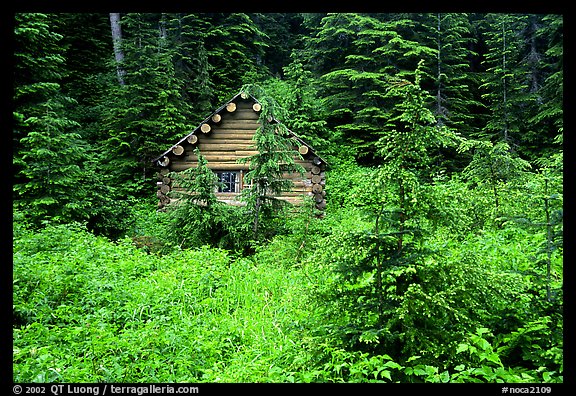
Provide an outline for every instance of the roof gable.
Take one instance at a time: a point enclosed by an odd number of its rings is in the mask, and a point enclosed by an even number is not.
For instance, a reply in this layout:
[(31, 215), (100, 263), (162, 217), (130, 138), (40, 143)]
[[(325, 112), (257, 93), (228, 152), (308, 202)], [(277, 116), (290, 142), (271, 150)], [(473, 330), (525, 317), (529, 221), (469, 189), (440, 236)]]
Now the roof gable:
[[(152, 160), (153, 164), (162, 165), (161, 161), (169, 155), (176, 148), (186, 142), (190, 142), (195, 139), (191, 136), (197, 136), (206, 132), (202, 128), (210, 128), (210, 125), (215, 123), (215, 120), (222, 116), (223, 112), (234, 112), (237, 101), (252, 101), (253, 105), (253, 110), (258, 113), (261, 111), (261, 103), (252, 95), (246, 92), (240, 92), (219, 107), (203, 120), (194, 130), (177, 141), (169, 148), (157, 157)], [(291, 138), (297, 142), (300, 148), (305, 147), (305, 150), (316, 156), (321, 162), (326, 164), (326, 161), (316, 154), (314, 149), (308, 143), (303, 140), (292, 131), (290, 129), (286, 128), (290, 138)], [(282, 124), (279, 120), (273, 118), (268, 121), (275, 123)]]

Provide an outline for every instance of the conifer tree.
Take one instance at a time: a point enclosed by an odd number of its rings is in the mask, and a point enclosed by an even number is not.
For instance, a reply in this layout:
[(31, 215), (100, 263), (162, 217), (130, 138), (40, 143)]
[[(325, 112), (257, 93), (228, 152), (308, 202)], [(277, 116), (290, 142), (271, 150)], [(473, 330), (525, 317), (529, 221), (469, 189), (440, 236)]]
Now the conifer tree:
[(533, 116), (529, 120), (529, 130), (522, 135), (522, 152), (527, 152), (531, 158), (544, 159), (558, 152), (557, 143), (562, 139), (563, 127), (563, 21), (562, 15), (544, 15), (539, 20), (530, 42), (530, 49), (528, 56), (537, 58), (537, 72), (533, 79), (536, 85), (530, 102)]
[(208, 162), (197, 148), (194, 153), (198, 158), (198, 165), (178, 173), (172, 173), (171, 177), (181, 190), (173, 190), (169, 194), (178, 201), (169, 206), (170, 221), (168, 229), (170, 235), (170, 239), (176, 242), (182, 247), (189, 247), (207, 244), (215, 244), (218, 240), (221, 227), (219, 225), (220, 220), (217, 206), (221, 205), (217, 200), (215, 192), (218, 187), (218, 179), (215, 173), (207, 166)]
[(267, 95), (259, 85), (249, 84), (242, 87), (242, 92), (257, 98), (262, 105), (262, 109), (259, 119), (259, 126), (253, 138), (256, 149), (258, 153), (238, 160), (245, 163), (249, 162), (249, 170), (244, 177), (245, 184), (252, 185), (243, 191), (242, 200), (246, 202), (248, 210), (252, 217), (254, 239), (258, 240), (263, 216), (266, 220), (271, 218), (278, 209), (285, 202), (275, 197), (288, 190), (293, 186), (293, 180), (284, 177), (290, 173), (298, 173), (303, 174), (304, 168), (295, 162), (295, 158), (302, 158), (294, 147), (294, 143), (288, 136), (288, 132), (285, 125), (278, 122), (277, 117), (283, 111), (274, 99)]
[(270, 75), (268, 70), (262, 63), (265, 49), (270, 45), (265, 34), (259, 28), (252, 18), (252, 14), (238, 13), (217, 13), (213, 14), (203, 14), (202, 16), (208, 27), (205, 33), (205, 43), (209, 64), (213, 67), (211, 76), (217, 97), (217, 101), (221, 103), (238, 90), (242, 85), (258, 81), (262, 78)]
[[(386, 128), (377, 142), (378, 152), (381, 159), (378, 182), (385, 191), (389, 201), (385, 203), (388, 207), (396, 208), (398, 229), (403, 232), (406, 223), (422, 214), (419, 205), (424, 198), (421, 191), (421, 184), (431, 181), (432, 171), (432, 152), (439, 147), (454, 147), (461, 143), (461, 139), (454, 131), (439, 125), (431, 110), (426, 105), (431, 96), (421, 87), (421, 78), (424, 60), (421, 60), (415, 72), (414, 82), (402, 79), (392, 83), (389, 90), (391, 97), (395, 97), (399, 100), (394, 108), (393, 116), (388, 122)], [(402, 235), (399, 239), (399, 246), (402, 246)]]
[(52, 30), (49, 16), (41, 13), (28, 13), (16, 14), (15, 35), (15, 51), (14, 116), (15, 120), (14, 139), (14, 161), (16, 176), (15, 184), (13, 189), (16, 207), (23, 208), (38, 226), (42, 220), (50, 219), (67, 221), (87, 219), (90, 212), (90, 201), (86, 186), (83, 182), (82, 164), (87, 160), (85, 145), (77, 131), (79, 124), (70, 119), (66, 113), (66, 106), (75, 101), (62, 93), (60, 82), (63, 76), (64, 50), (60, 45), (61, 35)]
[(385, 124), (394, 103), (389, 101), (384, 92), (390, 77), (405, 78), (411, 75), (419, 59), (432, 56), (435, 50), (424, 46), (417, 42), (406, 38), (399, 33), (409, 29), (413, 22), (409, 20), (380, 14), (374, 15), (347, 14), (329, 14), (323, 19), (306, 53), (312, 54), (314, 50), (320, 56), (329, 58), (324, 64), (314, 64), (316, 72), (321, 75), (321, 94), (328, 113), (327, 117), (329, 124), (336, 130), (335, 139), (348, 149), (356, 153), (358, 158), (363, 158), (365, 163), (374, 163), (376, 155), (374, 145)]
[(104, 125), (109, 136), (103, 143), (103, 149), (108, 155), (109, 166), (108, 171), (119, 180), (125, 180), (129, 189), (136, 193), (147, 184), (148, 172), (152, 165), (150, 160), (170, 142), (193, 128), (191, 113), (191, 103), (184, 98), (184, 80), (176, 73), (175, 60), (176, 55), (172, 39), (168, 34), (166, 16), (155, 14), (127, 14), (122, 17), (123, 29), (125, 84), (111, 90), (109, 98), (111, 105), (104, 119)]
[(518, 144), (520, 131), (526, 115), (521, 111), (520, 107), (526, 98), (526, 72), (519, 61), (523, 45), (519, 32), (526, 27), (526, 16), (519, 14), (515, 15), (507, 14), (487, 14), (484, 21), (486, 25), (485, 29), (486, 41), (488, 48), (485, 61), (486, 71), (484, 82), (481, 87), (484, 91), (483, 97), (491, 112), (491, 116), (483, 131), (483, 136), (493, 142), (500, 141), (508, 144), (511, 150), (515, 150)]

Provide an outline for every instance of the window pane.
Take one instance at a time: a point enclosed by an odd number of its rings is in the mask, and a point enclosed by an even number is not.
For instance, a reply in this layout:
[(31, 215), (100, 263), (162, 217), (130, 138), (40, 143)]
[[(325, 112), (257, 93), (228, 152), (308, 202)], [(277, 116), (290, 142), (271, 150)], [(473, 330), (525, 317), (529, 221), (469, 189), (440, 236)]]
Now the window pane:
[(237, 185), (239, 180), (236, 172), (217, 172), (218, 179), (223, 185), (219, 188), (218, 192), (238, 192)]

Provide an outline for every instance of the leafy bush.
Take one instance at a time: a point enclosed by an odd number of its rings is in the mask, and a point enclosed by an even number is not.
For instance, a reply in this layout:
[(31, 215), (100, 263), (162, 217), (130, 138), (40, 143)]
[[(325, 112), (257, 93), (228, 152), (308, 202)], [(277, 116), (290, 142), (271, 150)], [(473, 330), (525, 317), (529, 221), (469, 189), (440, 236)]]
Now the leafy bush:
[(264, 256), (258, 256), (257, 261), (246, 259), (231, 260), (228, 251), (207, 247), (191, 250), (176, 250), (166, 255), (151, 255), (136, 247), (130, 237), (114, 242), (91, 234), (80, 225), (49, 225), (40, 232), (22, 231), (14, 241), (14, 361), (14, 382), (44, 382), (51, 381), (74, 382), (243, 382), (288, 381), (286, 371), (300, 351), (297, 342), (299, 320), (306, 316), (306, 307), (302, 301), (307, 285), (302, 271), (285, 272), (285, 268)]

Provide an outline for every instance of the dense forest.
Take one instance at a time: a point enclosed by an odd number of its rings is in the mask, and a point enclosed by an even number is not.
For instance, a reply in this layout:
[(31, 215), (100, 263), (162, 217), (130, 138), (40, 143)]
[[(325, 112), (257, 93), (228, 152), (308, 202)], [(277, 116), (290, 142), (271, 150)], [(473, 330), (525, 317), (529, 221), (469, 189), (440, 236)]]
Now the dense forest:
[[(230, 13), (14, 13), (13, 150), (13, 381), (18, 382), (235, 382), (563, 383), (563, 16), (557, 14), (455, 13)], [(165, 210), (157, 210), (155, 157), (192, 130), (220, 104), (243, 90), (257, 93), (264, 106), (326, 159), (326, 208), (320, 212), (311, 203), (265, 207), (258, 218), (259, 232), (253, 229), (254, 206), (227, 206), (214, 199), (214, 178), (200, 165), (185, 186), (206, 204), (188, 198)]]

